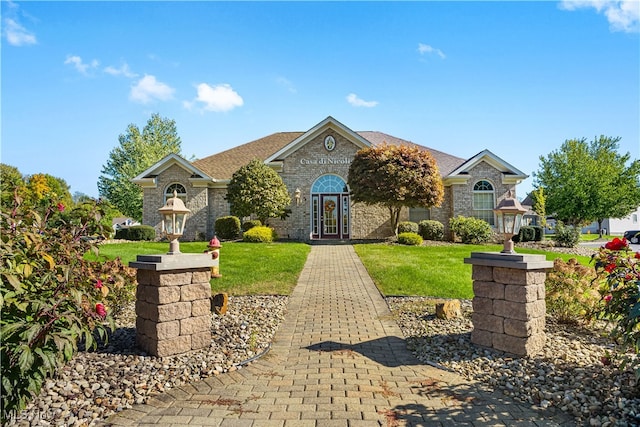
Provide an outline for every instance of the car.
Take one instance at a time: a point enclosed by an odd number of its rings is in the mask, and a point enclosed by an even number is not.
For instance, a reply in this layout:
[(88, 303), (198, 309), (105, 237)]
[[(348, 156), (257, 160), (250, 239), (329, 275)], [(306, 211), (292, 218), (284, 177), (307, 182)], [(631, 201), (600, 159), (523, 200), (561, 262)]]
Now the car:
[(640, 230), (629, 230), (624, 232), (623, 237), (627, 240), (633, 244), (637, 244), (640, 243)]

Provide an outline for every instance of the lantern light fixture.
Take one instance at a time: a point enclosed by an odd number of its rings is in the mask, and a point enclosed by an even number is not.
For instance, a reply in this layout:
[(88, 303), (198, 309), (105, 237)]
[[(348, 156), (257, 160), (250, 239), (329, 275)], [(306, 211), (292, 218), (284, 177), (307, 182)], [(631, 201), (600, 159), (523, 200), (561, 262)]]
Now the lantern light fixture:
[(295, 192), (294, 193), (294, 197), (296, 204), (296, 205), (300, 205), (301, 201), (301, 192), (300, 188), (296, 188)]
[(502, 200), (494, 210), (497, 218), (497, 231), (504, 236), (504, 245), (501, 253), (508, 254), (514, 254), (514, 244), (512, 240), (513, 236), (518, 234), (520, 230), (524, 213), (527, 211), (520, 203), (517, 199), (513, 198), (510, 190), (508, 196)]
[(191, 211), (185, 206), (183, 201), (177, 197), (177, 192), (174, 191), (173, 197), (168, 199), (163, 207), (158, 210), (162, 216), (162, 231), (167, 237), (170, 243), (169, 255), (180, 254), (178, 238), (182, 236), (184, 231), (187, 216)]

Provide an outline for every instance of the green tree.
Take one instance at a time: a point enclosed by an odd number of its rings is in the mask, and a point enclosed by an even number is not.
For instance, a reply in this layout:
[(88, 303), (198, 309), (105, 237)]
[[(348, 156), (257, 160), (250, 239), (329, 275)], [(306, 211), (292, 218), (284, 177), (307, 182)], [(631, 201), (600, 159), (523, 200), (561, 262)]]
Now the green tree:
[(240, 217), (246, 217), (254, 214), (265, 225), (268, 218), (283, 217), (286, 213), (286, 207), (292, 203), (286, 187), (279, 174), (258, 159), (254, 159), (246, 165), (237, 170), (233, 175), (227, 187), (227, 193), (226, 200), (230, 202), (230, 214)]
[(142, 189), (132, 182), (132, 179), (163, 158), (172, 153), (181, 154), (181, 140), (177, 133), (175, 121), (160, 117), (156, 112), (148, 121), (142, 132), (133, 124), (129, 125), (125, 134), (119, 135), (119, 145), (110, 152), (108, 162), (103, 166), (98, 183), (99, 193), (124, 214), (138, 220), (142, 220)]
[(549, 154), (546, 158), (541, 156), (540, 170), (535, 175), (535, 188), (544, 188), (547, 212), (552, 213), (557, 219), (575, 226), (580, 226), (597, 220), (601, 236), (602, 234), (602, 221), (607, 218), (622, 218), (626, 216), (640, 205), (640, 161), (632, 160), (629, 153), (622, 155), (618, 153), (620, 138), (601, 136), (588, 143), (585, 138), (568, 140), (557, 150)]
[(544, 190), (541, 186), (540, 188), (534, 189), (531, 193), (532, 203), (532, 207), (533, 211), (539, 215), (540, 219), (540, 225), (545, 228), (547, 224), (546, 215), (546, 197), (544, 193)]
[(25, 184), (23, 176), (16, 167), (2, 163), (0, 163), (0, 206), (2, 211), (8, 211), (14, 208), (14, 196), (17, 190), (19, 196), (21, 196), (24, 190)]
[(435, 160), (428, 151), (422, 150), (417, 147), (399, 146), (384, 144), (376, 147), (365, 148), (357, 152), (349, 168), (348, 183), (350, 187), (352, 200), (370, 205), (378, 204), (387, 207), (389, 211), (392, 230), (396, 233), (400, 213), (403, 207), (427, 207), (439, 206), (442, 202), (444, 193), (442, 180)]

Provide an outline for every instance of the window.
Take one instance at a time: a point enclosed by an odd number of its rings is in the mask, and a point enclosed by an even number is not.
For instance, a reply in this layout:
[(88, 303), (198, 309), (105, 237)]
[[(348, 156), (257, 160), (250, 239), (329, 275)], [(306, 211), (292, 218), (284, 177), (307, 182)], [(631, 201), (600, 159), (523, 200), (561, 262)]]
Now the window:
[(473, 188), (473, 217), (484, 220), (491, 225), (495, 225), (494, 220), (494, 214), (493, 210), (495, 206), (495, 198), (494, 189), (491, 183), (485, 180), (481, 180), (476, 183)]
[(174, 197), (174, 190), (176, 193), (178, 198), (182, 200), (186, 205), (186, 190), (184, 186), (178, 183), (170, 184), (166, 189), (164, 196), (164, 202), (166, 203), (167, 199)]
[(347, 193), (348, 191), (345, 181), (340, 177), (336, 175), (324, 175), (317, 179), (314, 183), (311, 190), (312, 193)]

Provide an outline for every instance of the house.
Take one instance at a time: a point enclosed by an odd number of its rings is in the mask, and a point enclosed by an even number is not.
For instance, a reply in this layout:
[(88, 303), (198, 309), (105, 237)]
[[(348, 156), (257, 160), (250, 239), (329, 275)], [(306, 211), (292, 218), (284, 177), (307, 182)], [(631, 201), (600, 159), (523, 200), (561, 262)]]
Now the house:
[(137, 221), (131, 218), (125, 217), (117, 217), (112, 219), (112, 227), (114, 231), (117, 231), (124, 228), (128, 228), (134, 226), (139, 225), (141, 224)]
[(284, 220), (272, 219), (269, 223), (281, 237), (304, 241), (319, 240), (379, 239), (393, 235), (390, 225), (388, 209), (378, 206), (369, 206), (351, 201), (347, 181), (349, 166), (357, 151), (383, 143), (415, 146), (430, 152), (436, 161), (442, 176), (445, 192), (444, 201), (440, 207), (404, 209), (400, 220), (434, 219), (443, 223), (448, 234), (448, 219), (458, 215), (479, 217), (493, 225), (495, 221), (493, 208), (511, 192), (515, 196), (516, 185), (527, 178), (525, 174), (486, 149), (467, 159), (461, 158), (422, 146), (381, 132), (371, 131), (356, 132), (330, 116), (306, 131), (294, 132), (278, 132), (228, 150), (191, 162), (175, 154), (169, 155), (133, 179), (143, 190), (143, 223), (161, 229), (161, 217), (158, 210), (175, 191), (191, 211), (184, 234), (183, 240), (203, 240), (213, 237), (216, 218), (230, 214), (229, 205), (225, 199), (226, 188), (234, 172), (256, 157), (279, 173), (291, 195), (292, 203), (290, 216)]

